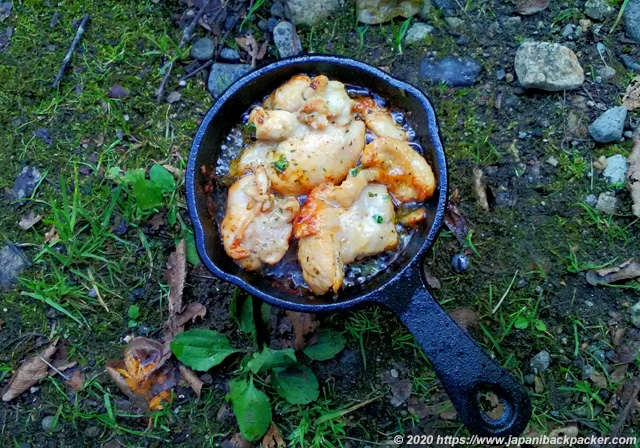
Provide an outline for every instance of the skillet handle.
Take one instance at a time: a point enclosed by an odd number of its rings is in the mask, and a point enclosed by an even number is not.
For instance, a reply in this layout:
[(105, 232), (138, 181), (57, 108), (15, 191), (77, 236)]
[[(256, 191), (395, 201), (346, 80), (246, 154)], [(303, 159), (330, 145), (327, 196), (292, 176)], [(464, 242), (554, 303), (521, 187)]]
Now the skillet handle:
[[(461, 329), (435, 301), (422, 284), (404, 275), (378, 301), (396, 313), (415, 338), (433, 365), (436, 373), (462, 421), (472, 434), (483, 436), (517, 436), (523, 432), (531, 416), (531, 404), (527, 393), (521, 383), (517, 381), (479, 346), (465, 331)], [(491, 391), (499, 397), (504, 407), (502, 415), (495, 420), (482, 411), (479, 398), (481, 393)]]

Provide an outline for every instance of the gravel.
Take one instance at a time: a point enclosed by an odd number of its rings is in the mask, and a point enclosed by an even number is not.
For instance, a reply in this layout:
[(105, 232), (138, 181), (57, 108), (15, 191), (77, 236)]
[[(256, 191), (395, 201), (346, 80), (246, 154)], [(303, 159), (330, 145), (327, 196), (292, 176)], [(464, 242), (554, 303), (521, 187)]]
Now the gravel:
[(445, 83), (452, 87), (468, 87), (473, 86), (482, 69), (482, 65), (477, 61), (470, 57), (448, 57), (438, 60), (428, 57), (421, 60), (419, 76), (436, 84)]
[(605, 112), (592, 123), (589, 127), (589, 132), (594, 140), (600, 143), (608, 143), (618, 141), (622, 138), (625, 120), (627, 115), (627, 109), (623, 106), (619, 106), (610, 109)]

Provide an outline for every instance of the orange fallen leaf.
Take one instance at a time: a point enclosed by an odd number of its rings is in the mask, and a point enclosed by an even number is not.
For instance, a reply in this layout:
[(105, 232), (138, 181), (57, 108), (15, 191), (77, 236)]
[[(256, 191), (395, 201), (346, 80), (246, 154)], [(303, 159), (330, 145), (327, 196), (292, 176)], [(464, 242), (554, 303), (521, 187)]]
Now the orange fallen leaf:
[(74, 391), (78, 391), (82, 390), (84, 383), (85, 379), (86, 379), (84, 374), (79, 368), (74, 370), (71, 376), (66, 382)]
[(11, 378), (9, 382), (2, 391), (2, 400), (6, 402), (15, 398), (27, 390), (41, 379), (48, 376), (49, 362), (56, 351), (58, 339), (55, 339), (51, 344), (38, 355), (28, 359), (23, 363), (19, 367)]

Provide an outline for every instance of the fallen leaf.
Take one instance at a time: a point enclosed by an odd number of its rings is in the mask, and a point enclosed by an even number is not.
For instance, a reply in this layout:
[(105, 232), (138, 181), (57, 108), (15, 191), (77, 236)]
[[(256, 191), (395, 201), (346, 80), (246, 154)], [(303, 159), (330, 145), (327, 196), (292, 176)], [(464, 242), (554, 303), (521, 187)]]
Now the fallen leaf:
[(63, 372), (77, 365), (77, 362), (69, 359), (69, 356), (66, 348), (66, 344), (59, 344), (57, 349), (50, 361), (50, 365), (49, 376), (52, 376), (59, 372)]
[(390, 404), (394, 407), (399, 407), (407, 401), (411, 395), (412, 384), (411, 380), (407, 379), (394, 378), (389, 371), (385, 371), (380, 375), (381, 381), (385, 384), (389, 385), (391, 393)]
[(558, 428), (551, 430), (549, 434), (549, 438), (570, 438), (578, 436), (579, 431), (577, 426), (568, 426), (566, 427)]
[(445, 420), (453, 420), (456, 418), (457, 414), (456, 410), (452, 405), (444, 410), (439, 414), (440, 418), (444, 419)]
[(182, 377), (189, 385), (194, 391), (199, 398), (201, 390), (204, 383), (195, 373), (195, 372), (188, 367), (184, 365), (180, 365), (179, 370)]
[(610, 378), (611, 383), (618, 383), (623, 381), (626, 377), (626, 373), (628, 369), (628, 364), (621, 364), (616, 366), (615, 366), (609, 378)]
[(258, 44), (253, 35), (248, 35), (245, 37), (240, 37), (236, 38), (236, 42), (239, 48), (247, 52), (251, 58), (251, 67), (255, 67), (257, 61), (263, 59), (266, 54), (268, 41), (266, 41), (261, 45)]
[(262, 448), (285, 448), (286, 444), (283, 439), (279, 431), (272, 421), (270, 426), (262, 440)]
[(177, 179), (184, 177), (184, 170), (177, 168), (172, 165), (167, 164), (163, 164), (162, 167), (166, 169), (168, 171)]
[(27, 230), (42, 220), (42, 216), (40, 215), (35, 215), (33, 211), (30, 211), (27, 215), (23, 216), (23, 217), (19, 222), (19, 227), (23, 230)]
[(633, 414), (635, 411), (640, 410), (640, 402), (638, 396), (640, 392), (640, 377), (636, 376), (636, 377), (627, 379), (620, 395), (620, 407), (623, 409), (618, 413), (616, 421), (610, 428), (610, 437), (618, 437), (621, 433), (629, 416)]
[(425, 267), (424, 269), (425, 279), (429, 287), (435, 289), (440, 289), (441, 287), (441, 283), (437, 277), (435, 277), (431, 271)]
[(231, 438), (226, 440), (222, 442), (222, 448), (251, 448), (252, 444), (248, 441), (239, 433), (235, 433)]
[(175, 325), (175, 319), (183, 310), (182, 300), (185, 280), (186, 278), (186, 242), (183, 238), (176, 247), (176, 251), (170, 254), (167, 264), (166, 279), (170, 289), (168, 301), (169, 319), (169, 326), (173, 336), (177, 333), (184, 330)]
[(484, 414), (488, 416), (492, 419), (497, 420), (503, 416), (505, 408), (504, 403), (494, 392), (489, 390), (479, 394), (478, 399)]
[(107, 95), (110, 98), (118, 99), (123, 98), (129, 97), (130, 93), (127, 89), (116, 83), (109, 88)]
[(549, 0), (518, 0), (517, 5), (517, 10), (520, 14), (525, 15), (532, 15), (538, 12), (542, 11), (547, 8), (549, 4)]
[(457, 189), (452, 196), (451, 200), (448, 201), (444, 219), (444, 223), (450, 231), (452, 231), (457, 240), (463, 245), (469, 230), (469, 222), (465, 215), (458, 209), (457, 204), (459, 200), (459, 194)]
[(50, 230), (45, 234), (43, 242), (46, 244), (54, 245), (59, 239), (59, 235), (55, 226), (52, 226)]
[(633, 204), (632, 207), (632, 211), (635, 216), (640, 217), (640, 131), (637, 131), (633, 139), (633, 145), (627, 160), (629, 164), (626, 176), (627, 176), (627, 189), (630, 191)]
[(586, 275), (586, 279), (588, 283), (595, 286), (603, 284), (608, 284), (620, 281), (640, 277), (640, 263), (634, 259), (629, 259), (618, 266), (596, 270), (589, 271)]
[(620, 342), (620, 344), (616, 346), (616, 357), (615, 359), (616, 363), (634, 363), (640, 351), (640, 330), (632, 328), (625, 331), (624, 336)]
[(70, 378), (65, 381), (74, 391), (79, 391), (83, 389), (84, 382), (86, 378), (83, 372), (79, 368), (74, 370)]
[(155, 340), (143, 337), (136, 337), (126, 347), (123, 360), (112, 360), (107, 363), (106, 369), (112, 379), (121, 390), (141, 409), (146, 412), (150, 410), (163, 410), (163, 402), (168, 402), (171, 395), (170, 391), (175, 385), (175, 377), (173, 369), (166, 361), (164, 346)]
[(471, 308), (467, 307), (459, 307), (448, 312), (450, 316), (463, 330), (468, 331), (473, 327), (477, 328), (479, 325), (479, 317), (476, 311)]
[(640, 76), (636, 76), (633, 81), (628, 87), (624, 95), (622, 100), (622, 104), (630, 111), (640, 108)]
[(480, 207), (485, 211), (489, 211), (489, 205), (488, 203), (486, 185), (484, 179), (484, 175), (483, 170), (477, 167), (473, 169), (473, 184)]
[(595, 386), (601, 389), (606, 389), (608, 386), (607, 378), (606, 377), (603, 373), (593, 371), (589, 376), (589, 379), (593, 382)]
[(320, 325), (319, 321), (317, 321), (315, 314), (292, 311), (289, 310), (285, 313), (292, 323), (294, 331), (294, 347), (297, 352), (313, 342), (313, 337), (318, 335), (316, 333)]
[(15, 398), (27, 390), (41, 379), (48, 375), (49, 366), (48, 364), (57, 349), (57, 345), (58, 339), (55, 339), (49, 346), (36, 356), (28, 359), (22, 363), (13, 375), (8, 384), (2, 389), (2, 400), (6, 402)]
[(145, 227), (148, 231), (157, 232), (161, 227), (165, 225), (165, 213), (161, 212), (156, 213), (146, 222)]

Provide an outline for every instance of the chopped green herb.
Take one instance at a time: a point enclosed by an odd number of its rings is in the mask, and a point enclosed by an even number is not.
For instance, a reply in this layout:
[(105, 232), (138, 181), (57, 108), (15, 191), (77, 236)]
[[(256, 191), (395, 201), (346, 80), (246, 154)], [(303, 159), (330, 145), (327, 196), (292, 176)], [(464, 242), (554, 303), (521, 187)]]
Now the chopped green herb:
[(384, 222), (384, 220), (382, 216), (378, 215), (373, 215), (373, 219), (374, 219), (376, 223), (380, 224)]
[(362, 168), (361, 166), (357, 166), (349, 171), (350, 175), (354, 177), (360, 172)]
[(241, 132), (243, 139), (244, 142), (251, 140), (253, 136), (254, 136), (256, 132), (256, 128), (255, 124), (251, 123), (249, 123), (243, 126), (242, 127)]
[(271, 164), (279, 174), (285, 171), (288, 165), (288, 161), (285, 156), (284, 154), (281, 154), (278, 160), (274, 162), (271, 163)]

